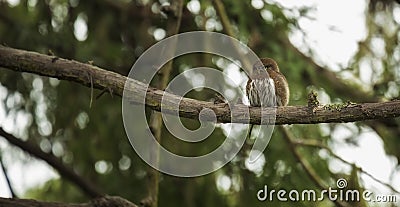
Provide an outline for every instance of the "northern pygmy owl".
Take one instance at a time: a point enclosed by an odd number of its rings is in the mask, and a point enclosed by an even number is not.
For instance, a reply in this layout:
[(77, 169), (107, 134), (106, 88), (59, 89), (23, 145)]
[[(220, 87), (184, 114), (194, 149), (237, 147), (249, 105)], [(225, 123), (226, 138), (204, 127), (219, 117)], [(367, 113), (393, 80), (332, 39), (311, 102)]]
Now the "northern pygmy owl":
[(273, 59), (269, 58), (262, 58), (260, 62), (256, 62), (253, 66), (246, 88), (246, 94), (249, 100), (251, 106), (261, 106), (265, 107), (280, 106), (287, 106), (289, 99), (289, 89), (287, 81), (284, 75), (280, 72), (277, 63)]

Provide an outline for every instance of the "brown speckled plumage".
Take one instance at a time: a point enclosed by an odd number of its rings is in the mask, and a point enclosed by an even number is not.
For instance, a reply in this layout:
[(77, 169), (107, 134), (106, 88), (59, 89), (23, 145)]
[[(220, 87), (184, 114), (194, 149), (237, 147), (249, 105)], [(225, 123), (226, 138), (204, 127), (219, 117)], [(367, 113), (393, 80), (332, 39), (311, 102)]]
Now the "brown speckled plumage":
[[(273, 59), (269, 58), (262, 58), (260, 62), (255, 63), (253, 66), (253, 70), (250, 76), (246, 86), (246, 94), (249, 100), (251, 106), (262, 106), (266, 107), (273, 106), (286, 106), (289, 101), (289, 89), (287, 81), (284, 75), (281, 73), (277, 64)], [(271, 95), (275, 92), (275, 96)]]

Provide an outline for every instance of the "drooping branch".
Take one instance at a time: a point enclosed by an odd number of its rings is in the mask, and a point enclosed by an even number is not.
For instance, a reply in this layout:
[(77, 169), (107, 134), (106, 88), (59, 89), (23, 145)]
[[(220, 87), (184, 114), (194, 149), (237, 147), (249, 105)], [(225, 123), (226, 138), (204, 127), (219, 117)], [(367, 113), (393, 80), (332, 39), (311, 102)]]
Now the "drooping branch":
[[(291, 139), (293, 140), (292, 145), (303, 147), (310, 147), (323, 149), (327, 151), (333, 158), (337, 159), (343, 163), (348, 165), (351, 166), (355, 165), (355, 163), (350, 162), (344, 159), (338, 155), (329, 147), (323, 143), (319, 140), (313, 139)], [(386, 187), (392, 191), (400, 195), (400, 191), (396, 190), (393, 186), (377, 178), (373, 175), (362, 168), (357, 166), (357, 170), (361, 173), (366, 175), (376, 182), (377, 182)]]
[(13, 136), (13, 135), (6, 132), (0, 126), (0, 136), (6, 139), (10, 143), (18, 147), (27, 152), (33, 156), (45, 161), (51, 166), (58, 171), (61, 176), (67, 179), (73, 183), (84, 192), (89, 196), (93, 198), (103, 195), (94, 185), (74, 172), (73, 170), (65, 166), (60, 159), (51, 154), (43, 152), (40, 148), (33, 144), (28, 141), (24, 141)]
[[(310, 164), (301, 154), (298, 150), (297, 147), (294, 136), (293, 135), (285, 126), (280, 126), (279, 129), (282, 133), (283, 137), (287, 143), (290, 150), (294, 156), (295, 158), (300, 164), (310, 178), (321, 190), (328, 189), (329, 186), (327, 185)], [(349, 207), (349, 205), (348, 204), (338, 200), (334, 200), (331, 202), (333, 202), (338, 206), (345, 207)]]
[[(94, 88), (101, 89), (107, 89), (113, 93), (122, 96), (126, 80), (131, 87), (126, 89), (132, 94), (133, 98), (132, 102), (136, 102), (135, 97), (139, 97), (142, 92), (146, 91), (146, 106), (154, 110), (161, 111), (161, 101), (164, 95), (165, 103), (172, 105), (164, 108), (172, 108), (173, 104), (180, 103), (179, 112), (180, 116), (185, 118), (198, 119), (200, 112), (204, 109), (210, 109), (214, 112), (218, 123), (248, 123), (247, 119), (248, 111), (250, 112), (250, 123), (255, 124), (259, 124), (261, 119), (261, 109), (257, 107), (248, 108), (247, 106), (240, 104), (235, 105), (233, 111), (225, 104), (218, 104), (181, 97), (150, 87), (139, 81), (131, 79), (116, 73), (88, 64), (81, 63), (73, 60), (68, 60), (53, 56), (50, 56), (37, 53), (0, 46), (0, 67), (20, 72), (26, 72), (75, 82), (90, 87), (92, 84)], [(386, 102), (354, 104), (354, 103), (310, 107), (308, 106), (297, 106), (277, 107), (275, 125), (290, 124), (340, 123), (367, 120), (400, 117), (400, 100)], [(275, 113), (274, 108), (265, 108), (263, 111), (263, 118), (269, 117)]]

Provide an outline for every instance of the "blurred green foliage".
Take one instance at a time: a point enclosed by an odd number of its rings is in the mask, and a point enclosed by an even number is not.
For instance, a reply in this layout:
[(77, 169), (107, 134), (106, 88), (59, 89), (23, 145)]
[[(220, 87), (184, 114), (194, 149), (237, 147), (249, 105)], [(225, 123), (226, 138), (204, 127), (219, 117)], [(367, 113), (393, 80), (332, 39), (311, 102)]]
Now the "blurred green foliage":
[[(111, 195), (118, 195), (137, 203), (146, 196), (147, 174), (148, 166), (135, 154), (124, 131), (121, 113), (121, 99), (107, 93), (96, 99), (90, 108), (90, 89), (67, 81), (59, 81), (35, 75), (0, 70), (0, 84), (7, 89), (7, 95), (2, 101), (6, 102), (17, 94), (22, 97), (20, 104), (6, 105), (7, 114), (22, 112), (30, 114), (31, 122), (21, 131), (15, 132), (19, 137), (35, 141), (45, 151), (51, 152), (61, 158), (65, 164), (96, 185), (104, 192)], [(289, 17), (284, 13), (291, 11), (278, 4), (265, 3), (262, 9), (254, 9), (249, 1), (225, 1), (224, 4), (237, 38), (249, 46), (261, 57), (267, 56), (276, 59), (290, 84), (291, 92), (290, 105), (307, 105), (307, 92), (312, 89), (329, 96), (335, 103), (349, 100), (363, 102), (398, 98), (400, 81), (399, 27), (393, 19), (394, 10), (399, 10), (399, 5), (391, 1), (369, 1), (369, 9), (365, 13), (368, 30), (367, 38), (359, 44), (359, 49), (348, 68), (343, 68), (334, 74), (325, 68), (318, 69), (312, 62), (312, 53), (303, 56), (289, 41), (288, 36), (294, 30), (301, 29), (298, 23), (299, 18), (306, 17), (311, 8), (297, 8), (296, 16)], [(165, 28), (169, 18), (158, 10), (164, 1), (142, 0), (21, 0), (15, 6), (0, 0), (0, 43), (13, 47), (85, 62), (93, 61), (94, 65), (127, 75), (134, 61), (148, 48), (156, 42), (153, 31)], [(306, 206), (315, 205), (305, 202), (257, 201), (256, 193), (266, 185), (272, 189), (318, 189), (301, 166), (294, 158), (280, 133), (276, 131), (265, 153), (265, 164), (258, 174), (245, 167), (246, 152), (242, 154), (223, 168), (212, 174), (196, 178), (179, 178), (166, 175), (161, 175), (159, 199), (160, 206)], [(24, 196), (41, 200), (51, 200), (73, 202), (87, 199), (77, 187), (62, 178), (49, 180), (45, 185), (29, 190)], [(222, 32), (222, 25), (211, 1), (200, 1), (200, 11), (192, 12), (184, 7), (180, 32), (202, 30)], [(400, 120), (354, 123), (355, 129), (351, 137), (356, 137), (360, 127), (370, 127), (381, 136), (388, 153), (399, 158)], [(335, 186), (336, 179), (343, 175), (331, 171), (329, 164), (333, 157), (324, 154), (322, 149), (305, 147), (299, 151), (325, 182), (331, 186)], [(167, 130), (163, 129), (163, 144), (180, 153), (203, 154), (218, 146), (225, 138), (223, 131), (218, 127), (207, 141), (199, 145), (177, 143)], [(329, 146), (332, 141), (330, 134), (339, 124), (323, 125), (290, 125), (290, 129), (298, 139), (316, 139)], [(175, 59), (173, 67), (172, 78), (189, 67), (204, 66), (216, 67), (218, 57), (192, 54)], [(382, 65), (381, 70), (374, 70), (373, 79), (366, 88), (353, 79), (341, 79), (339, 83), (332, 80), (329, 74), (339, 75), (349, 72), (356, 77), (362, 72), (359, 65), (364, 62), (374, 65)], [(212, 100), (214, 92), (207, 90), (190, 92), (187, 97), (203, 100)], [(377, 39), (385, 43), (385, 56), (375, 54), (373, 42)], [(228, 177), (232, 184), (227, 190), (216, 183), (223, 177)], [(185, 125), (192, 129), (198, 127), (198, 121), (182, 119)], [(79, 24), (87, 27), (87, 33), (80, 36), (76, 35)], [(323, 201), (314, 206), (334, 206), (329, 201)], [(262, 12), (268, 12), (272, 18), (268, 19), (262, 17)], [(213, 81), (212, 77), (206, 77), (207, 81)], [(95, 96), (102, 92), (95, 90)], [(349, 170), (346, 176), (350, 178)]]

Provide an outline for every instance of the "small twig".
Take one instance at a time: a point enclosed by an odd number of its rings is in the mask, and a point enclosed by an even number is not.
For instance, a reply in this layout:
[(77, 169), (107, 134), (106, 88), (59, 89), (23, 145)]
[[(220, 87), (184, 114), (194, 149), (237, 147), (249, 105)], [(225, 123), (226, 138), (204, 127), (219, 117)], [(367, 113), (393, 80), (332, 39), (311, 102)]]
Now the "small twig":
[(101, 92), (97, 95), (95, 99), (97, 100), (98, 99), (103, 95), (105, 94), (103, 93), (105, 93), (107, 89), (105, 87), (102, 91), (101, 89)]
[(111, 97), (112, 98), (114, 98), (113, 93), (113, 89), (109, 87), (107, 87), (108, 90)]
[(9, 178), (6, 168), (3, 163), (1, 154), (0, 156), (0, 164), (1, 170), (2, 170), (7, 184), (12, 198), (18, 198), (17, 195), (16, 195)]
[(87, 73), (90, 83), (90, 101), (89, 108), (93, 107), (92, 106), (93, 98), (94, 89), (93, 84), (93, 79), (92, 75), (88, 72), (88, 75)]
[(95, 99), (97, 100), (98, 99), (103, 95), (104, 95), (104, 94), (108, 89), (109, 95), (110, 93), (111, 98), (114, 98), (113, 94), (113, 90), (109, 87), (105, 87), (107, 88), (103, 88), (99, 94), (97, 95)]

